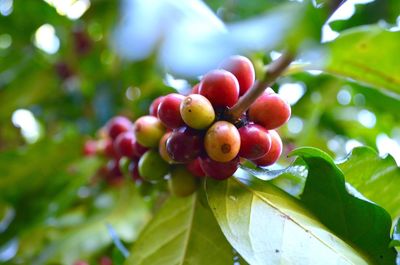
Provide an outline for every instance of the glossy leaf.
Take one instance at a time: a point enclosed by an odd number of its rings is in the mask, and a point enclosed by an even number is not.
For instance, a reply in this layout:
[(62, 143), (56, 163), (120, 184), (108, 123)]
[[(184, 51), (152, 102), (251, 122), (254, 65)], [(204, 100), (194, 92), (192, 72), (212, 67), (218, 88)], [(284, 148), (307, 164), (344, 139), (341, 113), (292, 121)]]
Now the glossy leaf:
[(321, 222), (337, 235), (362, 251), (370, 257), (374, 264), (393, 264), (395, 260), (395, 249), (389, 248), (390, 238), (391, 220), (390, 216), (384, 209), (377, 205), (355, 197), (349, 194), (346, 189), (344, 176), (342, 172), (327, 154), (317, 149), (308, 147), (293, 150), (292, 155), (300, 156), (305, 162), (308, 168), (308, 174), (304, 190), (301, 196), (301, 202), (314, 214), (321, 220)]
[(306, 210), (302, 207), (299, 201), (269, 183), (253, 178), (239, 180), (231, 177), (228, 181), (207, 181), (207, 191), (209, 203), (226, 238), (248, 263), (253, 265), (278, 264), (316, 264), (358, 264), (369, 264), (368, 260), (360, 255), (357, 251), (331, 233)]
[(366, 197), (386, 209), (391, 214), (392, 218), (400, 217), (400, 194), (399, 190), (400, 186), (400, 170), (393, 158), (389, 155), (384, 158), (379, 157), (375, 150), (367, 147), (358, 147), (353, 149), (350, 155), (345, 160), (338, 164), (339, 168), (343, 171), (347, 181)]
[(234, 258), (234, 254), (232, 248), (224, 237), (213, 216), (211, 211), (202, 204), (197, 193), (189, 197), (181, 198), (171, 197), (167, 200), (158, 213), (146, 227), (143, 231), (131, 250), (131, 254), (125, 265), (145, 265), (150, 264), (155, 265), (196, 264), (200, 265), (204, 264), (219, 265), (233, 264)]
[[(107, 228), (107, 224), (112, 225), (119, 237), (123, 240), (132, 241), (137, 237), (138, 233), (149, 217), (149, 212), (146, 204), (137, 191), (132, 186), (128, 185), (121, 190), (119, 190), (116, 196), (117, 200), (113, 209), (107, 214), (93, 219), (64, 232), (63, 236), (56, 240), (46, 247), (32, 264), (41, 264), (61, 261), (65, 264), (70, 264), (82, 258), (87, 258), (108, 246), (112, 243), (112, 238)], [(102, 200), (108, 200), (104, 196)]]
[(393, 232), (391, 245), (393, 246), (400, 247), (400, 219), (398, 219), (394, 227)]
[(326, 45), (329, 52), (328, 62), (323, 68), (326, 72), (352, 79), (373, 87), (400, 94), (400, 52), (400, 31), (391, 31), (378, 26), (373, 25), (359, 27), (343, 31), (339, 37)]

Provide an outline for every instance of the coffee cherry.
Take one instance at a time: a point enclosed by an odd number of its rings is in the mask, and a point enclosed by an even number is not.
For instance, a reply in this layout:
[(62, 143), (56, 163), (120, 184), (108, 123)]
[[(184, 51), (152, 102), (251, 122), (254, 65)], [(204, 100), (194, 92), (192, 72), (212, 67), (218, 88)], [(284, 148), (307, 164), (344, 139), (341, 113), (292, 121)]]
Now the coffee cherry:
[(121, 157), (117, 151), (115, 150), (113, 142), (111, 139), (108, 138), (104, 140), (102, 144), (104, 147), (103, 146), (104, 153), (107, 157), (112, 158), (117, 158), (119, 159)]
[(203, 149), (203, 141), (202, 136), (200, 132), (190, 128), (186, 126), (185, 126), (175, 129), (167, 140), (166, 147), (167, 145), (167, 151), (170, 156), (174, 161), (179, 162), (186, 163), (196, 158), (202, 153)]
[(154, 99), (149, 108), (149, 114), (152, 116), (158, 117), (158, 108), (160, 104), (164, 97), (165, 96), (161, 96)]
[(143, 155), (139, 161), (139, 173), (141, 177), (145, 180), (150, 181), (157, 181), (162, 180), (164, 176), (168, 173), (169, 169), (169, 164), (164, 161), (156, 150), (149, 150)]
[(126, 131), (128, 131), (132, 129), (132, 125), (131, 121), (127, 118), (122, 116), (116, 116), (109, 121), (106, 126), (108, 134), (112, 139), (114, 139), (120, 134)]
[(240, 162), (240, 158), (238, 156), (233, 159), (233, 160), (223, 163), (215, 161), (209, 158), (209, 157), (201, 159), (201, 166), (204, 171), (206, 175), (214, 179), (221, 180), (222, 180), (226, 179), (232, 176), (236, 171), (238, 167)]
[(197, 94), (193, 94), (188, 96), (181, 102), (180, 107), (180, 114), (183, 120), (186, 124), (192, 128), (197, 129), (204, 129), (211, 125), (215, 118), (215, 113), (213, 107), (208, 99), (201, 95)]
[(77, 260), (79, 261), (76, 261), (72, 264), (75, 265), (88, 265), (90, 264), (85, 261)]
[(181, 197), (189, 196), (197, 190), (197, 183), (195, 178), (184, 166), (180, 165), (179, 166), (175, 166), (171, 171), (170, 177), (168, 180), (168, 186), (169, 190), (173, 195)]
[(107, 256), (102, 256), (99, 261), (99, 265), (113, 265), (113, 262), (111, 258)]
[(237, 79), (240, 87), (239, 96), (241, 96), (244, 94), (253, 86), (255, 78), (255, 72), (254, 67), (251, 61), (247, 58), (239, 55), (235, 55), (230, 57), (221, 63), (220, 68), (224, 69), (232, 73)]
[(93, 156), (97, 153), (98, 147), (98, 142), (93, 140), (86, 140), (83, 147), (83, 155), (86, 156)]
[(199, 94), (199, 87), (200, 83), (197, 83), (197, 84), (193, 86), (191, 93), (192, 94)]
[(270, 129), (269, 133), (271, 138), (271, 147), (267, 154), (260, 158), (252, 161), (253, 162), (258, 166), (268, 166), (274, 164), (279, 158), (282, 152), (282, 141), (279, 135), (276, 131)]
[(121, 156), (129, 157), (133, 157), (134, 155), (134, 144), (136, 141), (134, 134), (130, 131), (126, 131), (128, 132), (121, 133), (115, 140), (113, 144), (114, 146), (114, 150)]
[(108, 183), (113, 186), (121, 184), (123, 180), (123, 175), (119, 164), (120, 160), (118, 159), (109, 160), (106, 166), (106, 172), (107, 172), (105, 176)]
[(133, 145), (133, 157), (137, 159), (141, 159), (140, 158), (145, 152), (149, 150), (149, 148), (143, 146), (136, 141), (138, 140), (136, 140)]
[(237, 102), (239, 94), (239, 85), (237, 80), (235, 76), (231, 73), (222, 69), (211, 71), (204, 76), (200, 83), (199, 89), (199, 93), (207, 98), (211, 103), (215, 107), (231, 107)]
[(138, 181), (142, 180), (142, 176), (141, 178), (138, 167), (138, 161), (131, 161), (128, 168), (129, 173), (132, 178), (133, 181)]
[(249, 119), (254, 122), (259, 124), (269, 130), (277, 128), (283, 125), (290, 117), (291, 113), (291, 109), (289, 104), (285, 101), (277, 94), (268, 94), (264, 93), (250, 106), (249, 111)]
[(182, 118), (180, 114), (180, 105), (184, 98), (184, 96), (179, 94), (173, 93), (164, 97), (160, 103), (158, 107), (158, 117), (165, 126), (172, 129), (177, 128), (183, 125), (184, 124)]
[(173, 159), (170, 156), (167, 151), (166, 142), (168, 138), (169, 138), (172, 133), (173, 132), (168, 132), (164, 134), (164, 136), (160, 139), (159, 148), (159, 152), (161, 156), (164, 160), (170, 164), (174, 163)]
[(206, 175), (202, 168), (201, 167), (201, 158), (199, 157), (189, 162), (186, 166), (186, 167), (190, 173), (196, 177), (202, 178), (206, 176)]
[(261, 126), (256, 124), (248, 124), (238, 129), (240, 136), (241, 145), (240, 146), (239, 156), (248, 159), (256, 159), (260, 158), (266, 154), (270, 150), (271, 146), (271, 138), (267, 130)]
[(139, 143), (145, 147), (158, 147), (159, 141), (163, 135), (165, 131), (165, 129), (160, 121), (156, 117), (147, 115), (148, 116), (143, 116), (136, 120), (134, 124), (134, 132), (136, 139)]
[(214, 160), (220, 162), (227, 162), (231, 160), (237, 156), (240, 148), (240, 135), (236, 127), (232, 124), (226, 121), (218, 121), (209, 128), (204, 139), (205, 149), (209, 157)]

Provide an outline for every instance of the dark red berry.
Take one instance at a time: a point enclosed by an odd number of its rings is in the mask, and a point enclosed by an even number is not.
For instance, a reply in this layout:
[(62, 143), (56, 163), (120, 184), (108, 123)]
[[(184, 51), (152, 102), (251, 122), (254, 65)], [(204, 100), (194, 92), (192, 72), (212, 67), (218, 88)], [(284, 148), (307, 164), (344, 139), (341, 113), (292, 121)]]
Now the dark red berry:
[(133, 157), (134, 155), (134, 145), (136, 141), (135, 137), (132, 131), (128, 131), (120, 134), (118, 136), (114, 141), (114, 148), (117, 153), (121, 156), (129, 157)]
[(254, 67), (251, 61), (247, 58), (239, 55), (235, 55), (230, 57), (221, 63), (220, 68), (224, 69), (232, 73), (237, 79), (240, 87), (239, 96), (241, 96), (244, 94), (253, 86), (255, 78), (255, 72)]
[(240, 158), (238, 157), (237, 157), (230, 161), (225, 163), (219, 162), (213, 160), (208, 157), (201, 159), (201, 166), (206, 175), (214, 179), (221, 180), (227, 179), (228, 178), (232, 176), (236, 171), (238, 167), (240, 162)]
[(164, 97), (159, 105), (158, 110), (158, 117), (165, 126), (172, 129), (177, 128), (183, 125), (184, 123), (181, 116), (180, 111), (180, 105), (183, 100), (185, 97), (182, 95), (174, 93), (173, 93)]
[(106, 181), (111, 185), (115, 186), (121, 184), (121, 183), (123, 180), (123, 175), (120, 168), (119, 164), (119, 160), (115, 159), (108, 161), (106, 168), (107, 168)]
[(149, 114), (152, 116), (158, 117), (157, 111), (158, 113), (158, 107), (162, 101), (164, 97), (165, 96), (161, 96), (159, 97), (155, 99), (154, 99), (149, 108)]
[(269, 166), (275, 163), (279, 158), (282, 152), (282, 141), (279, 135), (276, 131), (270, 129), (269, 133), (271, 138), (271, 147), (268, 153), (266, 154), (262, 157), (258, 159), (254, 160), (252, 160), (256, 165), (261, 166)]
[(205, 172), (204, 171), (201, 167), (201, 158), (199, 157), (189, 162), (186, 166), (189, 172), (195, 176), (201, 178), (206, 176)]
[(196, 158), (202, 153), (203, 149), (203, 138), (200, 132), (185, 126), (179, 128), (174, 130), (168, 139), (166, 143), (167, 151), (170, 156), (174, 161), (179, 162), (185, 163), (190, 161)]
[(239, 129), (240, 139), (241, 143), (240, 147), (239, 156), (248, 159), (256, 159), (260, 158), (266, 154), (270, 150), (271, 146), (271, 138), (267, 130), (261, 126), (256, 124), (248, 124), (240, 128)]
[(145, 152), (149, 150), (149, 148), (143, 146), (136, 141), (134, 142), (133, 151), (133, 157), (139, 159), (140, 159), (140, 158)]
[(109, 121), (106, 126), (108, 134), (112, 139), (114, 139), (120, 134), (124, 132), (129, 131), (132, 129), (132, 125), (131, 121), (127, 118), (122, 116), (116, 116)]
[(92, 46), (92, 43), (90, 38), (86, 32), (81, 29), (75, 29), (73, 33), (74, 47), (77, 54), (82, 55), (87, 54), (90, 50)]
[(111, 158), (115, 158), (119, 159), (120, 157), (119, 153), (115, 150), (113, 142), (111, 139), (105, 139), (104, 142), (104, 153), (107, 157)]
[(137, 181), (141, 181), (142, 179), (142, 178), (139, 173), (138, 166), (138, 161), (131, 161), (128, 168), (130, 175), (135, 182)]
[(283, 125), (289, 119), (291, 114), (291, 110), (290, 105), (277, 94), (272, 94), (264, 93), (250, 106), (248, 114), (250, 120), (256, 123), (261, 125), (269, 130), (277, 128)]
[(235, 76), (231, 73), (222, 69), (211, 71), (204, 76), (200, 83), (199, 89), (199, 93), (207, 98), (211, 103), (215, 107), (231, 107), (237, 102), (239, 94), (239, 85), (237, 80)]

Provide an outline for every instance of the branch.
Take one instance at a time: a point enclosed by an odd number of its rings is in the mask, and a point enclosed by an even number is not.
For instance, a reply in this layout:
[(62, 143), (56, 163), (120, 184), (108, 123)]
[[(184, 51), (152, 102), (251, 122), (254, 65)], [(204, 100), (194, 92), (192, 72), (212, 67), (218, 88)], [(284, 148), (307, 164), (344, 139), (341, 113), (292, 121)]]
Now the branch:
[(278, 59), (274, 61), (268, 66), (263, 79), (256, 82), (252, 88), (247, 91), (231, 109), (227, 110), (226, 116), (228, 120), (235, 122), (239, 120), (242, 115), (250, 106), (264, 91), (268, 87), (274, 83), (276, 79), (280, 76), (293, 60), (294, 58), (293, 54), (287, 52), (282, 54)]

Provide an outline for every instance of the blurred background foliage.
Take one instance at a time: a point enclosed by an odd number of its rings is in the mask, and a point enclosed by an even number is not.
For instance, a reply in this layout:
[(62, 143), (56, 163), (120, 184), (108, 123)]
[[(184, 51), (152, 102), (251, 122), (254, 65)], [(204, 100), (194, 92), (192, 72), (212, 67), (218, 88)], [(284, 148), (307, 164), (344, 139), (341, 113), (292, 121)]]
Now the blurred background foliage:
[[(91, 260), (95, 265), (103, 256), (111, 256), (116, 264), (122, 263), (121, 252), (117, 249), (105, 224), (110, 224), (124, 243), (132, 243), (158, 203), (153, 196), (140, 197), (138, 189), (128, 179), (123, 185), (111, 186), (95, 178), (96, 172), (103, 161), (99, 158), (83, 158), (82, 145), (85, 140), (96, 136), (97, 131), (111, 117), (120, 113), (133, 119), (146, 113), (153, 98), (177, 89), (184, 91), (199, 80), (192, 77), (185, 81), (176, 79), (158, 64), (155, 53), (143, 60), (132, 62), (117, 53), (114, 41), (116, 24), (121, 23), (121, 9), (129, 2), (98, 0), (36, 1), (0, 0), (0, 263), (21, 264), (70, 264), (79, 259)], [(314, 71), (287, 74), (272, 87), (291, 103), (293, 111), (291, 120), (280, 131), (285, 143), (285, 154), (299, 146), (317, 146), (340, 160), (356, 146), (367, 145), (377, 149), (381, 155), (390, 153), (400, 165), (400, 96), (384, 93), (344, 79)], [(323, 26), (322, 38), (326, 40), (346, 29), (361, 25), (377, 23), (386, 27), (399, 27), (400, 2), (396, 0), (349, 1), (339, 16)], [(207, 0), (206, 2), (221, 20), (232, 23), (260, 15), (287, 1)], [(270, 62), (277, 51), (247, 53), (257, 65)], [(283, 156), (280, 167), (290, 162)]]

